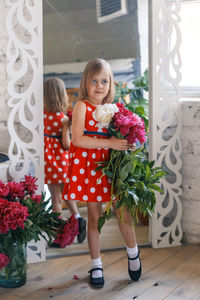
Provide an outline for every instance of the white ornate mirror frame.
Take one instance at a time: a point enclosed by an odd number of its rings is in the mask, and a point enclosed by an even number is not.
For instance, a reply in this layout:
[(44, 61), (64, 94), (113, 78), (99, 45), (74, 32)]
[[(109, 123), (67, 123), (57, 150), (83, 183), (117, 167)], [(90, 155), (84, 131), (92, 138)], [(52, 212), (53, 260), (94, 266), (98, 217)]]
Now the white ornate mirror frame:
[[(150, 23), (150, 33), (149, 37), (150, 45), (150, 149), (151, 159), (155, 159), (157, 165), (162, 165), (168, 170), (169, 176), (161, 182), (164, 190), (163, 195), (157, 195), (157, 204), (150, 228), (150, 242), (154, 248), (179, 245), (182, 237), (182, 231), (180, 223), (182, 212), (182, 208), (180, 200), (181, 190), (181, 177), (180, 173), (181, 163), (180, 157), (181, 153), (180, 130), (181, 132), (180, 95), (179, 83), (181, 78), (180, 69), (181, 63), (179, 49), (181, 39), (178, 25), (179, 19), (180, 1), (162, 0), (149, 1)], [(9, 150), (9, 157), (11, 162), (9, 170), (10, 174), (16, 181), (28, 173), (31, 163), (34, 169), (34, 173), (39, 181), (39, 192), (43, 189), (44, 176), (43, 171), (43, 84), (42, 33), (42, 1), (30, 0), (5, 0), (4, 8), (6, 12), (6, 27), (8, 35), (7, 60), (8, 89), (9, 97), (8, 104), (10, 111), (8, 122), (8, 128), (11, 139)], [(14, 125), (16, 120), (25, 128), (31, 137), (28, 142), (24, 142)], [(173, 30), (176, 37), (172, 45), (171, 38)]]
[(153, 0), (149, 7), (150, 17), (150, 58), (149, 56), (150, 64), (150, 158), (156, 160), (156, 165), (164, 167), (168, 174), (162, 181), (162, 185), (164, 192), (163, 194), (157, 194), (157, 202), (155, 211), (152, 219), (150, 231), (150, 238), (153, 248), (164, 247), (179, 245), (182, 238), (181, 220), (182, 214), (182, 206), (180, 198), (182, 178), (180, 172), (182, 164), (181, 160), (182, 148), (180, 137), (182, 128), (182, 120), (180, 98), (181, 90), (179, 86), (181, 78), (180, 70), (181, 66), (180, 48), (181, 36), (179, 25), (180, 19), (179, 15), (181, 7), (181, 1), (177, 0)]
[[(30, 162), (33, 166), (35, 175), (38, 179), (39, 191), (43, 190), (44, 183), (43, 164), (44, 166), (43, 155), (43, 76), (42, 21), (42, 1), (35, 1), (31, 0), (27, 1), (15, 1), (7, 0), (6, 3), (8, 10), (6, 21), (6, 27), (8, 34), (7, 59), (7, 73), (9, 77), (8, 86), (8, 93), (10, 97), (7, 104), (11, 109), (8, 120), (8, 129), (10, 136), (10, 143), (8, 152), (10, 160), (9, 172), (12, 178), (18, 180), (28, 173), (30, 168)], [(20, 135), (20, 129), (18, 132), (14, 123), (19, 122), (30, 136), (29, 140), (25, 142)]]
[[(10, 143), (8, 151), (8, 155), (10, 160), (9, 169), (9, 174), (14, 180), (18, 181), (24, 177), (24, 175), (30, 173), (38, 178), (38, 192), (43, 191), (44, 183), (44, 174), (43, 167), (44, 163), (43, 152), (43, 58), (42, 35), (42, 1), (37, 1), (31, 0), (27, 1), (17, 0), (19, 1), (6, 0), (4, 9), (7, 11), (6, 20), (6, 29), (8, 34), (7, 49), (6, 53), (7, 61), (7, 74), (8, 76), (7, 87), (9, 98), (7, 103), (10, 108), (8, 120), (8, 129), (10, 136)], [(46, 256), (45, 241), (35, 243), (31, 242), (27, 244), (27, 262), (33, 262), (45, 260)], [(29, 138), (24, 139), (24, 135)]]

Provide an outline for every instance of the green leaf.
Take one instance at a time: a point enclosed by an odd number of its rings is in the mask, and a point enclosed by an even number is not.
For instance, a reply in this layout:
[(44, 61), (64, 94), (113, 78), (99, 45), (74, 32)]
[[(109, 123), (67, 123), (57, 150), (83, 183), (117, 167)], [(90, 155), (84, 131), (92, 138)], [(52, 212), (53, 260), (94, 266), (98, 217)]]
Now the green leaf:
[(143, 149), (143, 146), (142, 148), (138, 148), (134, 151), (131, 152), (130, 157), (131, 158), (139, 154)]
[(119, 175), (120, 179), (124, 182), (128, 176), (130, 171), (132, 170), (133, 166), (132, 162), (131, 161), (129, 162), (125, 165), (119, 170)]
[(95, 169), (95, 172), (103, 169), (103, 165), (99, 166)]
[(116, 209), (118, 209), (123, 205), (124, 199), (121, 199), (117, 201), (116, 204)]
[(112, 172), (109, 170), (105, 170), (105, 175), (106, 175), (111, 178), (113, 178), (113, 172)]
[[(148, 164), (150, 168), (151, 170), (154, 164), (155, 164), (155, 160), (151, 160), (153, 161), (149, 161)], [(159, 167), (158, 167), (159, 169), (161, 168)]]
[(137, 205), (139, 201), (139, 197), (137, 195), (134, 191), (129, 190), (128, 192), (130, 196), (131, 194), (131, 196), (135, 203)]
[(157, 191), (161, 193), (163, 193), (163, 191), (158, 185), (154, 184), (149, 184), (148, 187)]
[(137, 106), (135, 109), (135, 113), (138, 114), (142, 115), (145, 114), (145, 111), (143, 106)]
[(166, 174), (166, 172), (164, 171), (158, 171), (156, 174), (151, 177), (151, 181), (160, 179), (161, 178), (165, 176)]
[(98, 229), (99, 233), (100, 233), (103, 226), (106, 220), (108, 221), (111, 217), (112, 219), (112, 215), (111, 208), (108, 212), (106, 211), (104, 212), (102, 216), (98, 219)]
[(98, 229), (99, 233), (100, 233), (103, 226), (106, 220), (106, 218), (104, 215), (102, 216), (98, 219)]
[(151, 175), (151, 170), (147, 164), (146, 169), (145, 180), (149, 179), (149, 178)]

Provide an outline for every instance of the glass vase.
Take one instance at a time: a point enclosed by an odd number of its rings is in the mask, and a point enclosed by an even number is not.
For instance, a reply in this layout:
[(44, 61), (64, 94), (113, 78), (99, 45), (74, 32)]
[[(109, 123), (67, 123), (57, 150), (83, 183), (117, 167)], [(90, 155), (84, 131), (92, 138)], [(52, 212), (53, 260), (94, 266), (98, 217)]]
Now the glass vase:
[[(8, 265), (4, 267), (0, 270), (0, 287), (7, 288), (14, 288), (23, 286), (26, 282), (27, 266), (26, 247), (27, 246), (19, 244), (16, 240), (9, 249), (3, 249), (5, 254), (9, 257), (10, 261)], [(0, 247), (0, 252), (2, 252), (1, 245)]]

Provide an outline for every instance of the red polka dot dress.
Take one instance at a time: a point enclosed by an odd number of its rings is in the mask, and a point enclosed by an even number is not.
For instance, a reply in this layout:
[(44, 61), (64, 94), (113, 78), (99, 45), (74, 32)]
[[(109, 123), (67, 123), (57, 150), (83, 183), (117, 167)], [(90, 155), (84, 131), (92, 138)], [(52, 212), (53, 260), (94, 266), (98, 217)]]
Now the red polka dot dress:
[(62, 124), (64, 116), (64, 113), (56, 112), (49, 112), (45, 111), (44, 114), (44, 151), (45, 173), (45, 183), (48, 184), (66, 183), (69, 156), (68, 155), (68, 151), (63, 148), (60, 142), (62, 133)]
[[(71, 141), (69, 152), (69, 164), (67, 182), (64, 187), (63, 194), (63, 200), (76, 200), (88, 202), (106, 202), (111, 200), (111, 180), (105, 175), (102, 176), (102, 171), (94, 171), (99, 166), (95, 162), (107, 161), (110, 157), (108, 148), (103, 148), (91, 149), (75, 147)], [(86, 110), (85, 125), (84, 134), (91, 137), (96, 138), (109, 138), (108, 132), (106, 128), (99, 129), (99, 128), (95, 126), (98, 123), (93, 119), (92, 114), (96, 107), (90, 104), (86, 101), (83, 102), (86, 104)]]

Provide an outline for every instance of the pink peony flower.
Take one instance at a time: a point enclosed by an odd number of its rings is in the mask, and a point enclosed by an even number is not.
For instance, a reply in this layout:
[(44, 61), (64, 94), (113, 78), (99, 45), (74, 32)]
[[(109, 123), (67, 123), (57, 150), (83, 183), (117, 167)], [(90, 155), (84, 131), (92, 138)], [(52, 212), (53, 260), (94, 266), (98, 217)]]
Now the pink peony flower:
[(9, 257), (5, 254), (4, 253), (0, 253), (0, 270), (4, 267), (8, 265), (10, 261)]
[(38, 185), (36, 185), (37, 178), (33, 177), (30, 174), (29, 176), (25, 175), (25, 181), (23, 182), (22, 183), (24, 187), (24, 188), (29, 195), (30, 195), (34, 194), (37, 189)]
[(9, 195), (12, 201), (14, 201), (17, 196), (20, 199), (24, 198), (24, 189), (23, 184), (22, 182), (18, 183), (17, 183), (14, 181), (10, 182), (8, 182), (6, 186), (7, 187), (9, 191)]
[[(113, 122), (116, 133), (120, 132), (121, 135), (128, 140), (129, 143), (132, 144), (139, 140), (141, 144), (145, 142), (146, 138), (145, 137), (146, 132), (145, 131), (145, 125), (143, 119), (142, 119), (137, 115), (126, 109), (122, 103), (118, 103), (116, 104), (119, 110), (117, 113), (115, 113), (111, 122), (112, 124)], [(113, 134), (113, 129), (112, 132)]]
[(24, 223), (27, 219), (29, 215), (28, 210), (29, 209), (18, 202), (11, 202), (6, 199), (1, 199), (0, 197), (0, 234), (4, 232), (4, 234), (10, 230), (16, 230), (18, 226), (23, 229), (24, 229)]
[(32, 201), (36, 202), (38, 205), (41, 201), (41, 195), (32, 195), (31, 197)]
[(145, 129), (136, 127), (132, 127), (129, 134), (127, 139), (129, 143), (133, 143), (138, 140), (139, 140), (139, 141), (141, 144), (145, 142), (146, 141), (145, 134)]
[(75, 238), (79, 232), (79, 224), (77, 219), (76, 219), (73, 214), (68, 221), (67, 219), (66, 223), (63, 228), (61, 233), (59, 233), (57, 237), (54, 241), (55, 244), (59, 244), (61, 248), (65, 248), (68, 245), (72, 244)]
[(4, 185), (3, 181), (0, 180), (0, 197), (4, 197), (8, 196), (9, 192), (9, 190), (5, 184)]

